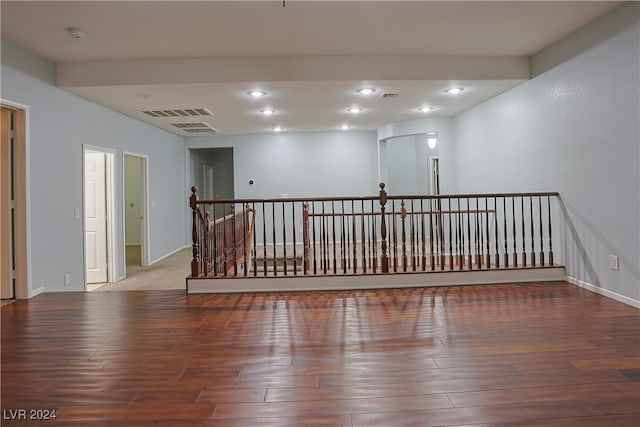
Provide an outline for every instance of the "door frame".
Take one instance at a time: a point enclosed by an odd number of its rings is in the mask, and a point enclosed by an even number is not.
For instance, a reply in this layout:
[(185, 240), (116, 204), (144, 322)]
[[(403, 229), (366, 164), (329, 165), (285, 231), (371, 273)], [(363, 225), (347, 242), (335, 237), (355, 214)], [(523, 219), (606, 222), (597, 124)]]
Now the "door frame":
[(84, 285), (86, 290), (87, 285), (86, 260), (86, 246), (84, 238), (86, 233), (85, 214), (85, 153), (88, 151), (101, 152), (105, 155), (105, 175), (106, 215), (107, 263), (107, 283), (115, 282), (118, 278), (117, 269), (116, 232), (115, 185), (115, 170), (117, 151), (109, 148), (84, 144), (82, 146), (82, 218), (83, 247), (83, 269)]
[(0, 98), (0, 103), (3, 107), (17, 111), (20, 117), (17, 121), (17, 126), (25, 127), (17, 132), (15, 139), (17, 141), (14, 160), (14, 176), (16, 187), (14, 202), (15, 214), (15, 251), (14, 255), (15, 260), (16, 281), (14, 299), (27, 299), (45, 291), (43, 287), (33, 291), (32, 286), (32, 263), (30, 239), (31, 231), (30, 198), (30, 181), (29, 177), (30, 167), (30, 106)]
[(429, 156), (429, 189), (431, 195), (440, 195), (440, 173), (439, 156)]
[(126, 212), (125, 189), (126, 182), (125, 171), (125, 156), (137, 157), (141, 159), (142, 178), (142, 206), (143, 218), (141, 228), (141, 265), (146, 266), (150, 265), (149, 236), (149, 212), (148, 189), (149, 176), (148, 172), (149, 168), (149, 157), (146, 155), (127, 151), (123, 151), (122, 162), (122, 217), (123, 221), (122, 236), (122, 252), (125, 259), (123, 264), (124, 272), (124, 276), (126, 279)]

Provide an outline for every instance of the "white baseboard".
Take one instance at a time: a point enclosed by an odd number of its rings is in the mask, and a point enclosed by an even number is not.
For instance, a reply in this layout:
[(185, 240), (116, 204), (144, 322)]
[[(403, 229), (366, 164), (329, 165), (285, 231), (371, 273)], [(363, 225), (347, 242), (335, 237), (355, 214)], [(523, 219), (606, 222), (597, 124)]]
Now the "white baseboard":
[(171, 252), (160, 257), (152, 261), (150, 261), (149, 266), (150, 266), (167, 258), (182, 250), (186, 249), (191, 247), (191, 245), (185, 245), (187, 246), (180, 247)]
[(40, 287), (40, 288), (33, 290), (30, 292), (28, 297), (29, 299), (34, 297), (44, 292), (45, 290), (45, 288), (44, 287)]
[(573, 277), (567, 276), (566, 281), (572, 284), (593, 292), (615, 300), (640, 309), (640, 301), (627, 297), (597, 286), (580, 280)]

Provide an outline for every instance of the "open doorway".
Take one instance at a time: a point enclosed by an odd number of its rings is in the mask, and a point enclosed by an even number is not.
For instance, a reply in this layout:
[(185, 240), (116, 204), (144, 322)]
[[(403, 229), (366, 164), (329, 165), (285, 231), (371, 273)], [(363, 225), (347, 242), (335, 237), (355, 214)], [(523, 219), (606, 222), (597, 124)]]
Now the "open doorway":
[(430, 166), (430, 195), (440, 195), (440, 183), (439, 162), (439, 158), (434, 156), (429, 158)]
[(123, 206), (124, 210), (124, 233), (125, 263), (128, 270), (132, 271), (137, 267), (149, 266), (148, 237), (147, 173), (148, 161), (147, 156), (130, 153), (125, 153), (123, 170), (124, 200)]
[(85, 288), (89, 290), (106, 282), (114, 282), (117, 276), (115, 269), (115, 236), (114, 232), (115, 210), (115, 187), (114, 183), (115, 173), (115, 152), (105, 148), (85, 146), (83, 148), (83, 172), (84, 206), (83, 212), (84, 230), (84, 242)]

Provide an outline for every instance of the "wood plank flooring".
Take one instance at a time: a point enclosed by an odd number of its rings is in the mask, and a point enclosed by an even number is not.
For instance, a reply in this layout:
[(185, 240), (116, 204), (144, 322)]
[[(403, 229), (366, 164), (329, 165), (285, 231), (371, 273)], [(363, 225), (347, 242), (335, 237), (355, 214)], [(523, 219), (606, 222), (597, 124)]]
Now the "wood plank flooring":
[[(323, 427), (488, 426), (640, 426), (640, 310), (562, 282), (545, 283), (357, 291), (251, 294), (185, 295), (183, 290), (44, 294), (2, 307), (1, 388), (2, 425), (111, 426)], [(55, 421), (15, 420), (19, 410), (56, 410)]]

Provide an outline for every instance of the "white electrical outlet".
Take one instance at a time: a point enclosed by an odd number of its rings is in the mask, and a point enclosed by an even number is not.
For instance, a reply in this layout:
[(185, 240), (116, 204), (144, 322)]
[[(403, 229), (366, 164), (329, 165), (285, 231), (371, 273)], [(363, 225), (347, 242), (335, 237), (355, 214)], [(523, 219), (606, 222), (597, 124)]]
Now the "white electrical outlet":
[(65, 273), (64, 278), (64, 286), (69, 286), (71, 283), (70, 273)]
[(80, 217), (81, 213), (80, 208), (75, 208), (75, 219), (80, 219)]
[(619, 260), (618, 256), (613, 255), (609, 255), (609, 268), (613, 270), (619, 270)]

